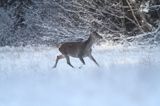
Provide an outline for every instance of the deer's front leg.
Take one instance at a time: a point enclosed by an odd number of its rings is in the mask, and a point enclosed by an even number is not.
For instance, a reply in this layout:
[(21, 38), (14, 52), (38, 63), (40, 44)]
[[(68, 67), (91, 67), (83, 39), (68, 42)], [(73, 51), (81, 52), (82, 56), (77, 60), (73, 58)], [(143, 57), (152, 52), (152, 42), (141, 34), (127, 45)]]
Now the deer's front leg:
[(90, 53), (89, 57), (98, 67), (99, 65), (92, 55)]
[(81, 69), (83, 65), (85, 65), (85, 62), (82, 56), (79, 56), (80, 61), (84, 64), (82, 65), (78, 68)]

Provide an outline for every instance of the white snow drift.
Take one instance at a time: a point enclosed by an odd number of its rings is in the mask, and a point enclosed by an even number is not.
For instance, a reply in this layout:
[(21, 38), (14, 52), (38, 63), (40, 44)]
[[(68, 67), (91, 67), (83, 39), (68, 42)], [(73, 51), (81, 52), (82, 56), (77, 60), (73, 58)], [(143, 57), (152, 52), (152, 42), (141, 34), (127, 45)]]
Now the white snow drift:
[(56, 48), (43, 47), (33, 48), (35, 47), (17, 48), (12, 48), (8, 47), (0, 48), (0, 106), (159, 106), (160, 104), (159, 97), (160, 99), (160, 84), (159, 86), (160, 78), (160, 60), (159, 49), (144, 49), (120, 47), (106, 47), (103, 46), (94, 48), (93, 54), (94, 56), (101, 66), (102, 67), (97, 67), (92, 61), (87, 58), (85, 59), (86, 65), (82, 67), (82, 70), (77, 68), (83, 64), (78, 60), (80, 59), (71, 58), (71, 62), (76, 68), (74, 69), (67, 65), (65, 60), (60, 60), (58, 64), (56, 69), (51, 69), (54, 64), (56, 55), (59, 53)]

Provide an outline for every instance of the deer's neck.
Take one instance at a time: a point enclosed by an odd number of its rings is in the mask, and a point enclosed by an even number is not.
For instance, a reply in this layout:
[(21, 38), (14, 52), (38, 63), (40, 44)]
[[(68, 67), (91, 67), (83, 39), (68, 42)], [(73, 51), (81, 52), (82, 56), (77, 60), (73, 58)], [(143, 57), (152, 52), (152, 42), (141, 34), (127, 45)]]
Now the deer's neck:
[(85, 48), (87, 49), (91, 48), (94, 43), (94, 39), (90, 36), (89, 37), (86, 41), (85, 44), (86, 45)]

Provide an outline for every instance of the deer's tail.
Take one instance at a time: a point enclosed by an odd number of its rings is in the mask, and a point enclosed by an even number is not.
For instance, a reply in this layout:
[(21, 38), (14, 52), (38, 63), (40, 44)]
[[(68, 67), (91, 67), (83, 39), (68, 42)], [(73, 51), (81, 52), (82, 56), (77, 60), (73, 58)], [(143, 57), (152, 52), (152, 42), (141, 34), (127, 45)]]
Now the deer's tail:
[(56, 44), (56, 47), (59, 48), (60, 48), (62, 44)]

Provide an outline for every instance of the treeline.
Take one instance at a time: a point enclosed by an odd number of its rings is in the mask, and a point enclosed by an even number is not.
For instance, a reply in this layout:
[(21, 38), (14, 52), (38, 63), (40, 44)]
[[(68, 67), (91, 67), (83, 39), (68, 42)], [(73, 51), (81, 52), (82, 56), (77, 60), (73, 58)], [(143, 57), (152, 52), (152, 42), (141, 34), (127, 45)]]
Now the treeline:
[(102, 34), (106, 39), (107, 41), (111, 41), (117, 43), (129, 43), (135, 41), (141, 44), (160, 44), (160, 0), (0, 0), (0, 46), (5, 46), (7, 45), (12, 46), (16, 46), (38, 44), (43, 44), (52, 45), (63, 42), (72, 40), (86, 39), (87, 35), (90, 31), (95, 30)]

